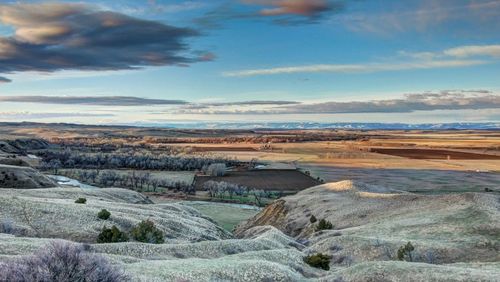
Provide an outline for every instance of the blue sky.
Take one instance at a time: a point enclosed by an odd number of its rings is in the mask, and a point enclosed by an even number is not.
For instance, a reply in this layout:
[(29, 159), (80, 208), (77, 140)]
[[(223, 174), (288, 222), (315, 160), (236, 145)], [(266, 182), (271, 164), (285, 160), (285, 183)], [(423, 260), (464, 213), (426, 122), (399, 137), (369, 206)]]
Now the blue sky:
[[(165, 123), (177, 121), (250, 121), (399, 122), (414, 123), (425, 122), (500, 121), (500, 1), (432, 0), (388, 1), (266, 0), (216, 1), (96, 1), (36, 1), (4, 1), (0, 5), (0, 83), (0, 121), (24, 120), (47, 122), (116, 123)], [(132, 105), (124, 100), (123, 96), (142, 98)], [(94, 98), (115, 98), (116, 103), (103, 102)], [(182, 104), (170, 103), (171, 100), (183, 100)]]

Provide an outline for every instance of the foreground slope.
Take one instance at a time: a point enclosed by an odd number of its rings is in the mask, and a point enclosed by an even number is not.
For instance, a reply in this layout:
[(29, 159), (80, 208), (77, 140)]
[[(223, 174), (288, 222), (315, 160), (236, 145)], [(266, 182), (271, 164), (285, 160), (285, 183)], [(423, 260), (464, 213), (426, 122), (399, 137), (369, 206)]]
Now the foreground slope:
[[(477, 194), (473, 193), (433, 196), (416, 195), (350, 181), (343, 181), (314, 187), (276, 201), (250, 220), (236, 228), (237, 239), (194, 209), (181, 204), (152, 204), (146, 197), (133, 191), (115, 188), (99, 189), (58, 188), (38, 189), (1, 189), (0, 200), (0, 262), (30, 254), (50, 241), (62, 239), (85, 243), (89, 251), (102, 254), (126, 271), (134, 281), (497, 281), (500, 276), (499, 241), (499, 227), (500, 197), (495, 194)], [(135, 242), (96, 244), (94, 240), (102, 226), (116, 225), (126, 232), (135, 224), (143, 219), (151, 219), (164, 231), (166, 243), (158, 245)], [(331, 256), (330, 271), (310, 267), (303, 261), (304, 257), (320, 252)], [(399, 261), (396, 256), (397, 248), (409, 241), (415, 246), (412, 261)], [(331, 230), (315, 231), (316, 224), (309, 221), (311, 215), (331, 221), (335, 227)], [(95, 215), (102, 207), (111, 211), (111, 218), (104, 222)], [(85, 196), (88, 204), (76, 204), (73, 200)]]
[[(0, 262), (30, 254), (51, 241), (63, 239), (86, 244), (89, 251), (100, 253), (107, 257), (115, 264), (120, 266), (136, 281), (298, 281), (317, 278), (323, 275), (322, 271), (310, 267), (303, 262), (302, 245), (296, 243), (294, 239), (271, 227), (257, 227), (253, 234), (244, 239), (234, 239), (232, 235), (192, 208), (181, 204), (153, 204), (141, 194), (128, 190), (116, 188), (97, 189), (59, 188), (45, 189), (1, 189), (0, 198)], [(121, 230), (128, 231), (136, 224), (143, 219), (151, 219), (165, 234), (165, 244), (148, 244), (137, 242), (130, 242), (107, 244), (96, 244), (96, 238), (103, 226), (117, 225)], [(97, 213), (104, 207), (112, 213), (110, 219), (105, 221), (97, 218)], [(87, 204), (75, 204), (74, 200), (81, 197), (87, 198)]]
[[(500, 198), (497, 194), (487, 193), (468, 193), (433, 196), (417, 195), (351, 181), (341, 181), (322, 185), (305, 190), (295, 195), (286, 197), (273, 203), (256, 216), (237, 228), (236, 235), (243, 237), (256, 226), (265, 225), (272, 225), (307, 245), (306, 253), (323, 253), (332, 256), (331, 271), (336, 278), (341, 277), (349, 281), (363, 281), (373, 276), (375, 282), (387, 279), (392, 282), (405, 273), (414, 275), (423, 281), (430, 278), (464, 281), (474, 278), (495, 281), (500, 275)], [(397, 261), (397, 249), (409, 241), (415, 246), (412, 262)], [(318, 219), (326, 219), (334, 225), (332, 230), (315, 231), (316, 223), (309, 222), (312, 214)], [(378, 278), (374, 273), (381, 274)]]
[[(11, 221), (16, 234), (41, 237), (58, 238), (82, 242), (94, 242), (103, 227), (115, 225), (124, 231), (130, 229), (142, 220), (151, 219), (168, 234), (167, 241), (176, 242), (194, 242), (204, 240), (216, 240), (230, 238), (230, 234), (202, 215), (194, 209), (177, 204), (165, 204), (151, 205), (149, 200), (140, 194), (129, 190), (116, 188), (86, 190), (75, 188), (48, 188), (42, 189), (19, 190), (15, 189), (2, 189), (0, 197), (0, 219)], [(101, 209), (108, 209), (112, 215), (108, 221), (101, 220), (96, 216)], [(79, 198), (87, 198), (87, 204), (78, 204), (74, 202)]]

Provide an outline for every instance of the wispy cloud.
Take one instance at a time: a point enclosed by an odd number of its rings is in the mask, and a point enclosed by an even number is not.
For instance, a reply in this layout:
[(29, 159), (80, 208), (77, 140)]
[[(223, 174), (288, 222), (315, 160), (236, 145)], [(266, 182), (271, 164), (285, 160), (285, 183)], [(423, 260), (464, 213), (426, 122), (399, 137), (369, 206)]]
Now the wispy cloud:
[(338, 18), (332, 19), (332, 23), (342, 24), (352, 30), (362, 32), (372, 33), (387, 36), (393, 36), (396, 34), (407, 32), (413, 32), (428, 33), (428, 31), (437, 32), (441, 31), (446, 33), (455, 32), (458, 34), (464, 34), (477, 36), (479, 31), (484, 34), (493, 33), (497, 33), (500, 26), (498, 19), (500, 16), (500, 0), (423, 0), (419, 1), (395, 1), (384, 6), (383, 12), (374, 13), (370, 11), (355, 12)]
[(150, 99), (146, 98), (126, 96), (0, 96), (0, 102), (36, 103), (47, 104), (56, 104), (79, 105), (90, 105), (113, 106), (134, 106), (157, 105), (183, 105), (188, 103), (188, 102), (181, 100)]
[[(410, 70), (421, 69), (450, 68), (465, 67), (491, 63), (491, 60), (485, 60), (484, 57), (496, 58), (500, 58), (500, 45), (475, 45), (473, 46), (460, 46), (448, 49), (438, 52), (416, 52), (400, 51), (397, 56), (400, 62), (373, 63), (357, 64), (326, 64), (314, 65), (294, 66), (267, 68), (231, 71), (223, 72), (222, 75), (228, 77), (243, 77), (265, 75), (287, 74), (300, 73), (318, 73), (322, 72), (339, 73), (363, 73)], [(401, 57), (410, 59), (411, 60), (401, 61)]]
[(449, 49), (444, 51), (444, 55), (452, 56), (456, 57), (463, 58), (478, 56), (483, 56), (500, 57), (500, 45), (473, 45), (469, 46), (463, 46)]
[(226, 102), (221, 102), (205, 103), (202, 105), (211, 106), (244, 106), (263, 105), (285, 105), (298, 104), (301, 102), (293, 101), (273, 100), (252, 100), (250, 101)]
[(83, 4), (55, 3), (21, 4), (0, 4), (0, 23), (11, 26), (16, 31), (13, 36), (0, 37), (0, 74), (30, 71), (49, 72), (64, 70), (115, 70), (134, 69), (147, 66), (184, 65), (213, 58), (213, 56), (194, 55), (185, 41), (191, 37), (200, 35), (197, 31), (192, 29), (175, 27), (158, 22), (139, 19), (115, 12), (100, 10), (96, 7)]
[(341, 73), (364, 73), (377, 72), (394, 71), (418, 69), (449, 68), (470, 66), (488, 63), (487, 61), (479, 60), (437, 60), (435, 61), (426, 61), (402, 63), (380, 63), (358, 64), (327, 64), (315, 65), (295, 66), (257, 69), (233, 71), (224, 72), (222, 76), (231, 77), (243, 77), (263, 75), (288, 74), (299, 73), (318, 73), (322, 72)]
[(150, 8), (151, 9), (155, 12), (162, 13), (177, 13), (186, 11), (195, 10), (205, 7), (207, 4), (206, 2), (198, 1), (184, 1), (180, 3), (170, 4), (166, 4), (158, 2), (160, 1), (154, 0), (148, 0), (148, 4)]
[(443, 50), (438, 52), (416, 52), (400, 51), (398, 54), (403, 57), (408, 57), (416, 59), (427, 60), (449, 58), (461, 59), (473, 57), (478, 58), (483, 57), (500, 58), (500, 45), (469, 45), (465, 46), (460, 46)]
[(5, 83), (10, 83), (11, 81), (11, 80), (4, 77), (0, 77), (0, 84)]

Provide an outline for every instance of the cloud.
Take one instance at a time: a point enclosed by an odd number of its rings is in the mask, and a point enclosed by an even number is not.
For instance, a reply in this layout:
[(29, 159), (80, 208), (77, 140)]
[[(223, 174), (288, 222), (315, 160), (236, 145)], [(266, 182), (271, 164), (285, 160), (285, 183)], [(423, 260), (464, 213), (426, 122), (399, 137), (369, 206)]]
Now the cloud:
[(331, 3), (325, 0), (243, 0), (244, 3), (264, 6), (259, 10), (259, 14), (265, 16), (274, 16), (291, 15), (295, 15), (314, 18), (325, 12), (329, 11), (333, 8)]
[(447, 58), (451, 58), (460, 59), (474, 57), (485, 57), (500, 58), (500, 45), (470, 45), (466, 46), (460, 46), (443, 50), (439, 52), (414, 52), (402, 51), (398, 52), (398, 55), (415, 59), (426, 60), (438, 59)]
[(53, 118), (60, 118), (81, 117), (113, 117), (113, 114), (104, 114), (82, 113), (43, 113), (21, 112), (0, 112), (0, 119), (9, 120), (17, 120), (15, 121), (24, 120), (38, 119)]
[(390, 2), (383, 6), (383, 10), (376, 12), (371, 10), (352, 13), (332, 20), (332, 24), (340, 22), (348, 28), (355, 31), (372, 33), (387, 36), (393, 36), (398, 33), (413, 32), (429, 34), (429, 30), (433, 33), (441, 33), (463, 35), (483, 36), (489, 34), (496, 34), (500, 25), (498, 19), (500, 16), (500, 1), (496, 0), (427, 0), (413, 1), (410, 0), (406, 1), (396, 1)]
[(399, 99), (394, 99), (363, 101), (335, 102), (336, 101), (309, 104), (305, 103), (262, 109), (253, 108), (249, 109), (238, 108), (230, 110), (226, 109), (219, 110), (211, 108), (204, 110), (195, 109), (195, 110), (184, 109), (181, 113), (212, 114), (334, 114), (357, 113), (409, 113), (417, 111), (452, 110), (469, 110), (492, 109), (500, 109), (500, 95), (491, 92), (487, 90), (445, 90), (438, 92), (410, 93)]
[(185, 41), (189, 38), (200, 35), (197, 31), (192, 29), (175, 27), (158, 22), (139, 19), (115, 12), (100, 10), (96, 7), (83, 4), (59, 3), (45, 3), (43, 4), (0, 4), (0, 23), (11, 26), (14, 30), (14, 35), (0, 37), (0, 74), (29, 71), (52, 72), (63, 70), (115, 70), (134, 69), (146, 66), (184, 65), (207, 60), (206, 55), (194, 56)]
[(402, 63), (382, 63), (360, 64), (330, 64), (312, 65), (298, 66), (282, 67), (258, 69), (244, 70), (223, 72), (222, 76), (231, 77), (244, 77), (264, 75), (289, 74), (298, 73), (322, 73), (326, 72), (335, 73), (366, 73), (375, 72), (396, 71), (418, 69), (449, 68), (479, 65), (488, 63), (487, 61), (477, 60), (442, 60), (428, 61), (422, 61)]
[(183, 105), (189, 102), (178, 100), (150, 99), (145, 98), (126, 96), (49, 96), (0, 96), (0, 102), (36, 103), (47, 104), (58, 104), (81, 105), (119, 106), (133, 106), (166, 105)]
[(369, 101), (333, 102), (320, 103), (305, 105), (299, 105), (283, 109), (284, 112), (291, 113), (386, 113), (406, 113), (418, 111), (448, 110), (483, 109), (489, 109), (500, 108), (500, 95), (495, 95), (489, 92), (483, 93), (464, 91), (458, 91), (446, 90), (448, 91), (435, 92), (415, 93), (408, 94), (402, 99), (375, 100)]
[(411, 60), (399, 62), (377, 63), (353, 64), (327, 64), (296, 66), (280, 67), (231, 71), (223, 72), (222, 75), (228, 77), (244, 77), (264, 75), (289, 74), (298, 73), (319, 73), (323, 72), (338, 73), (364, 73), (407, 70), (420, 69), (449, 68), (464, 67), (492, 63), (491, 60), (483, 60), (485, 57), (500, 58), (500, 45), (476, 45), (472, 46), (460, 46), (448, 49), (438, 52), (417, 52), (399, 51), (397, 58), (410, 58)]
[(186, 11), (195, 10), (205, 7), (207, 3), (194, 1), (183, 1), (182, 3), (170, 4), (162, 4), (155, 0), (148, 0), (148, 4), (150, 8), (154, 11), (158, 13), (177, 13)]
[(0, 84), (5, 83), (10, 83), (11, 81), (11, 80), (4, 77), (0, 77)]
[(250, 101), (224, 102), (198, 103), (191, 103), (183, 106), (179, 109), (176, 109), (175, 112), (180, 113), (201, 113), (211, 111), (220, 111), (220, 108), (226, 108), (251, 107), (260, 106), (264, 107), (288, 105), (293, 105), (300, 104), (300, 102), (293, 101), (271, 100), (252, 100)]
[(457, 57), (461, 58), (465, 58), (475, 56), (483, 56), (500, 57), (500, 45), (474, 45), (470, 46), (463, 46), (446, 50), (444, 52), (445, 55)]
[(301, 102), (291, 101), (271, 100), (251, 100), (253, 101), (249, 101), (229, 102), (222, 102), (216, 103), (218, 102), (210, 103), (205, 103), (202, 105), (213, 106), (242, 106), (263, 105), (283, 105), (298, 104)]
[(328, 14), (336, 13), (343, 10), (345, 1), (341, 0), (241, 0), (234, 3), (226, 3), (208, 12), (203, 16), (195, 20), (195, 22), (205, 27), (219, 27), (221, 22), (230, 20), (241, 19), (271, 19), (273, 23), (284, 25), (306, 24), (315, 23)]

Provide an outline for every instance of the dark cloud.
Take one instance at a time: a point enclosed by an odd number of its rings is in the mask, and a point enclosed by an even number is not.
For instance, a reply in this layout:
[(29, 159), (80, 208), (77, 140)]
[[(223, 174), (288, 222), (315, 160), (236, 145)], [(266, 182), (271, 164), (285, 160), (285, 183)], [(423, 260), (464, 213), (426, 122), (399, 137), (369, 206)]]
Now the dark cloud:
[(238, 106), (272, 106), (289, 105), (300, 104), (300, 102), (292, 101), (268, 100), (252, 100), (250, 101), (226, 102), (199, 103), (194, 103), (188, 104), (184, 106), (178, 111), (179, 113), (184, 112), (190, 112), (192, 113), (196, 111), (205, 111), (209, 109), (215, 109), (223, 107)]
[(44, 4), (14, 4), (0, 5), (0, 22), (13, 28), (16, 34), (6, 37), (0, 37), (0, 74), (28, 71), (52, 72), (62, 70), (119, 70), (140, 68), (146, 66), (184, 65), (196, 62), (210, 60), (215, 57), (209, 53), (196, 55), (190, 49), (186, 42), (188, 38), (200, 35), (197, 31), (187, 28), (180, 28), (153, 21), (144, 20), (109, 11), (103, 11), (89, 5), (64, 3), (48, 3)]
[(36, 119), (53, 118), (59, 118), (80, 117), (113, 117), (113, 114), (103, 114), (81, 113), (43, 113), (21, 112), (0, 112), (0, 119), (11, 120), (17, 120), (15, 121), (24, 120)]
[(316, 22), (329, 13), (336, 13), (343, 10), (345, 1), (341, 0), (242, 0), (235, 3), (227, 3), (220, 6), (215, 9), (208, 12), (203, 16), (194, 21), (205, 27), (219, 27), (223, 21), (238, 19), (271, 19), (273, 23), (284, 25), (309, 24)]
[(188, 102), (180, 100), (150, 99), (137, 97), (123, 96), (90, 96), (92, 97), (76, 96), (71, 97), (69, 96), (3, 96), (5, 97), (0, 96), (0, 102), (9, 102), (32, 103), (55, 104), (71, 104), (90, 105), (113, 106), (133, 106), (156, 105), (180, 105), (187, 104)]
[(11, 80), (4, 77), (0, 77), (0, 84), (3, 83), (10, 83), (11, 81)]

